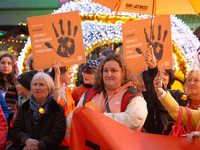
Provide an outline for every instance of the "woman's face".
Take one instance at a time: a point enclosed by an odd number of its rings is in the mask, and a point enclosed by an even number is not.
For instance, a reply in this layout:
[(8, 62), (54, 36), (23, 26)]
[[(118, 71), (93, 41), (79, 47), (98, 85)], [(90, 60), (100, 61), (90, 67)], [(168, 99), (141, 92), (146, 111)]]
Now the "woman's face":
[(48, 96), (48, 92), (49, 94), (47, 83), (42, 79), (35, 79), (34, 81), (33, 79), (31, 86), (31, 90), (33, 93), (33, 95), (38, 102), (39, 103), (41, 104), (45, 102)]
[(60, 78), (60, 82), (62, 83), (69, 84), (71, 79), (73, 78), (72, 74), (73, 72), (73, 68), (72, 67), (68, 69), (65, 73), (61, 73)]
[(13, 65), (12, 61), (10, 57), (3, 57), (0, 62), (0, 71), (3, 75), (7, 75), (11, 73), (12, 71), (12, 67), (13, 69), (12, 65)]
[(26, 95), (26, 92), (30, 90), (27, 89), (18, 82), (16, 86), (17, 91), (19, 96), (22, 95)]
[(107, 61), (104, 66), (103, 71), (103, 81), (105, 86), (109, 91), (113, 91), (120, 87), (122, 82), (123, 76), (122, 70), (119, 65), (118, 62), (117, 62), (113, 60), (109, 61)]
[(188, 93), (192, 96), (194, 96), (200, 94), (200, 78), (195, 75), (194, 74), (193, 72), (192, 74), (189, 74), (191, 75), (187, 77), (187, 82), (186, 87), (187, 85)]
[(83, 69), (82, 73), (83, 77), (84, 83), (87, 84), (93, 85), (95, 81), (95, 75), (93, 70), (92, 69), (84, 68)]
[(165, 71), (163, 71), (162, 80), (163, 83), (166, 88), (169, 82), (169, 74)]

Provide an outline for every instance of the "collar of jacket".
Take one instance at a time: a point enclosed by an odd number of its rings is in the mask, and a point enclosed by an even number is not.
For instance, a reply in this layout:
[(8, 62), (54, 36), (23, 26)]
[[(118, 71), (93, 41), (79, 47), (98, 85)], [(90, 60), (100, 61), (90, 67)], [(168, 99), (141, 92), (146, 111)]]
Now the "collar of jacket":
[[(51, 100), (50, 104), (49, 102), (49, 107), (51, 111), (58, 111), (60, 108), (58, 103), (53, 99), (54, 100)], [(23, 103), (22, 108), (22, 110), (29, 110), (29, 100), (27, 100), (27, 101)]]

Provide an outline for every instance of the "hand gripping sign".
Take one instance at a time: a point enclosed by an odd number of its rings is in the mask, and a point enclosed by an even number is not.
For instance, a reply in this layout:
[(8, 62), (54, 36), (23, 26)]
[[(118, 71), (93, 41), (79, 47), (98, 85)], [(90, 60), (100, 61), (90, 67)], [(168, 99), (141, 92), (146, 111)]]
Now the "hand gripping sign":
[(28, 22), (30, 36), (33, 56), (34, 66), (37, 69), (43, 69), (52, 67), (53, 62), (57, 59), (57, 61), (64, 61), (63, 65), (70, 65), (84, 63), (86, 62), (84, 45), (83, 43), (83, 39), (81, 25), (79, 11), (75, 11), (73, 12), (62, 13), (33, 17), (27, 18)]

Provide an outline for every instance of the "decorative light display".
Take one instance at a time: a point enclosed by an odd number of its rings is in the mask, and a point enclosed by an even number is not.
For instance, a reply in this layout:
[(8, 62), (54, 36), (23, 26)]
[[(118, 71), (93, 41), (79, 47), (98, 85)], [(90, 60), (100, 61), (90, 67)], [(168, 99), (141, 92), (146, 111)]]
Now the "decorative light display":
[[(94, 49), (101, 45), (109, 43), (114, 43), (114, 42), (118, 43), (123, 41), (122, 38), (122, 28), (121, 24), (125, 22), (132, 21), (148, 18), (152, 16), (142, 14), (123, 12), (119, 12), (115, 15), (116, 12), (112, 12), (109, 8), (103, 6), (97, 3), (90, 2), (91, 0), (83, 0), (81, 1), (71, 1), (67, 3), (62, 5), (59, 9), (54, 11), (52, 14), (67, 12), (74, 11), (79, 11), (81, 19), (83, 38), (85, 48), (86, 56)], [(190, 69), (194, 55), (200, 45), (200, 43), (197, 38), (186, 24), (182, 21), (173, 15), (171, 15), (171, 21), (172, 41), (173, 53), (176, 57), (177, 65), (175, 66), (177, 70), (186, 74)], [(23, 62), (26, 57), (27, 49), (30, 45), (30, 37), (25, 45), (20, 54), (21, 55), (18, 59), (18, 65), (21, 72), (23, 72)], [(73, 65), (74, 73), (74, 78), (69, 86), (73, 88), (75, 86), (75, 82), (77, 78), (76, 74), (78, 65)]]

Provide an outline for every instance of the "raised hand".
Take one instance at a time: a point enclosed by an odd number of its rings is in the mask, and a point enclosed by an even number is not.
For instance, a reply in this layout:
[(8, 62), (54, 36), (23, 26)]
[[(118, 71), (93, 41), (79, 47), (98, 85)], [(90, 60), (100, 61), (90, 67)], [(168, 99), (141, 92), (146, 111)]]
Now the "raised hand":
[(151, 45), (150, 44), (148, 49), (146, 49), (146, 50), (144, 58), (145, 58), (145, 61), (149, 68), (152, 69), (156, 67), (156, 60), (153, 49)]
[(154, 85), (155, 90), (157, 94), (157, 96), (158, 96), (162, 95), (163, 91), (164, 91), (162, 87), (162, 77), (160, 76), (160, 72), (159, 72), (154, 79), (153, 83)]

